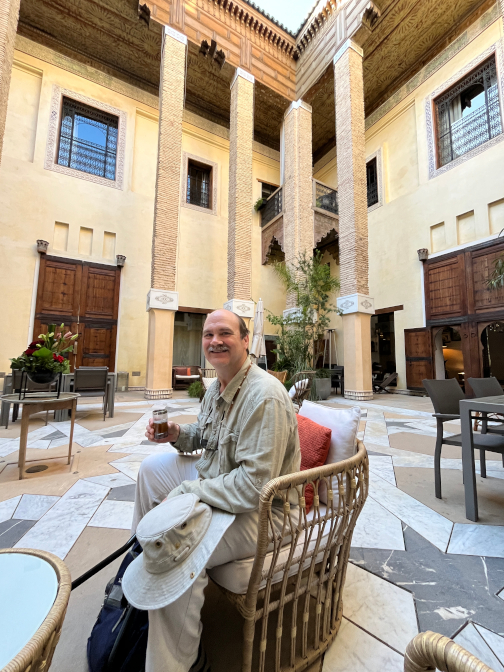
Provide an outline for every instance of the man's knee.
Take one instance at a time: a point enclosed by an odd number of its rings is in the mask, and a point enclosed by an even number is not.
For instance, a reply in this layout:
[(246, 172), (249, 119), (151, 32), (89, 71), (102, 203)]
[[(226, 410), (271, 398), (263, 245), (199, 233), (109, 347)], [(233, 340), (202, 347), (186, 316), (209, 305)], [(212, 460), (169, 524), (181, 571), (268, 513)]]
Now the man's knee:
[(154, 479), (157, 479), (164, 470), (170, 471), (170, 467), (177, 458), (178, 456), (172, 453), (162, 453), (160, 454), (153, 454), (145, 458), (141, 463), (138, 477), (139, 481), (150, 482)]

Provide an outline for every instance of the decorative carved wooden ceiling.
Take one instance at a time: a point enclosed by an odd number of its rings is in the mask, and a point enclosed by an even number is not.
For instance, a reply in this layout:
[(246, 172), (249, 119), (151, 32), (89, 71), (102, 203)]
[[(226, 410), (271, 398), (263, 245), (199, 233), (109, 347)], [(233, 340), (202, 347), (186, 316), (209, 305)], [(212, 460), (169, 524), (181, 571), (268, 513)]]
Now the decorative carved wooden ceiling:
[[(406, 81), (443, 49), (474, 20), (493, 4), (494, 0), (401, 0), (394, 0), (380, 3), (382, 13), (379, 21), (364, 44), (364, 61), (363, 65), (365, 108), (366, 116), (372, 112)], [(317, 161), (335, 146), (334, 71), (330, 65), (304, 98), (313, 107), (313, 162)]]

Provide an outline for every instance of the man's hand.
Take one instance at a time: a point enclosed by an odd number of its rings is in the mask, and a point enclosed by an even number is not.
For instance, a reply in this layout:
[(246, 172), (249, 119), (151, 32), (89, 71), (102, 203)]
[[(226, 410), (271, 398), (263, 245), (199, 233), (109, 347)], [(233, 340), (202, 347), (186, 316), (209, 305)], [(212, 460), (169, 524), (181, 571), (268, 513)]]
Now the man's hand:
[(165, 443), (169, 442), (173, 443), (179, 438), (180, 432), (180, 426), (176, 423), (172, 422), (168, 422), (168, 437), (160, 439), (155, 439), (154, 424), (152, 417), (147, 426), (145, 435), (149, 441), (160, 443)]

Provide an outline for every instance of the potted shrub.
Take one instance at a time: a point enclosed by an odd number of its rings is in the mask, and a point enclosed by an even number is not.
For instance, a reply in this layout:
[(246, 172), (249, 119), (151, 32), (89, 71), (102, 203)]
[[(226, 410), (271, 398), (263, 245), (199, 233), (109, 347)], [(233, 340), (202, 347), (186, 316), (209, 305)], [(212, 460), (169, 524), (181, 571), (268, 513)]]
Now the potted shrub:
[(200, 380), (196, 380), (190, 384), (187, 391), (189, 397), (193, 398), (197, 398), (201, 401), (203, 398), (205, 393), (205, 389), (203, 385)]
[(317, 399), (324, 400), (330, 396), (331, 392), (331, 373), (330, 369), (318, 369), (316, 375), (314, 382), (315, 386), (315, 391)]
[(48, 334), (41, 334), (37, 340), (31, 343), (25, 351), (19, 357), (11, 359), (11, 369), (24, 371), (32, 382), (40, 384), (47, 384), (53, 382), (60, 373), (68, 373), (70, 369), (68, 355), (73, 351), (74, 343), (79, 334), (72, 335), (70, 331), (65, 333), (64, 324), (57, 328), (56, 325), (49, 325)]
[(267, 201), (268, 200), (264, 198), (260, 198), (255, 202), (254, 207), (255, 211), (258, 212), (265, 207)]

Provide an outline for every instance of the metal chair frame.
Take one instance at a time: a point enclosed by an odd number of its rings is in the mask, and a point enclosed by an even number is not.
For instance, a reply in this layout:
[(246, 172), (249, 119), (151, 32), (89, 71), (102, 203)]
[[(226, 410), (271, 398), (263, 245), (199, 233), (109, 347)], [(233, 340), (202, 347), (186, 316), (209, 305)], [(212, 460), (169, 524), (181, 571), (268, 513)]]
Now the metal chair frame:
[[(103, 395), (103, 419), (105, 422), (108, 403), (108, 367), (80, 367), (75, 369), (74, 374), (73, 392), (77, 392), (82, 396), (98, 396)], [(94, 375), (96, 384), (82, 384), (86, 379), (93, 379)]]

